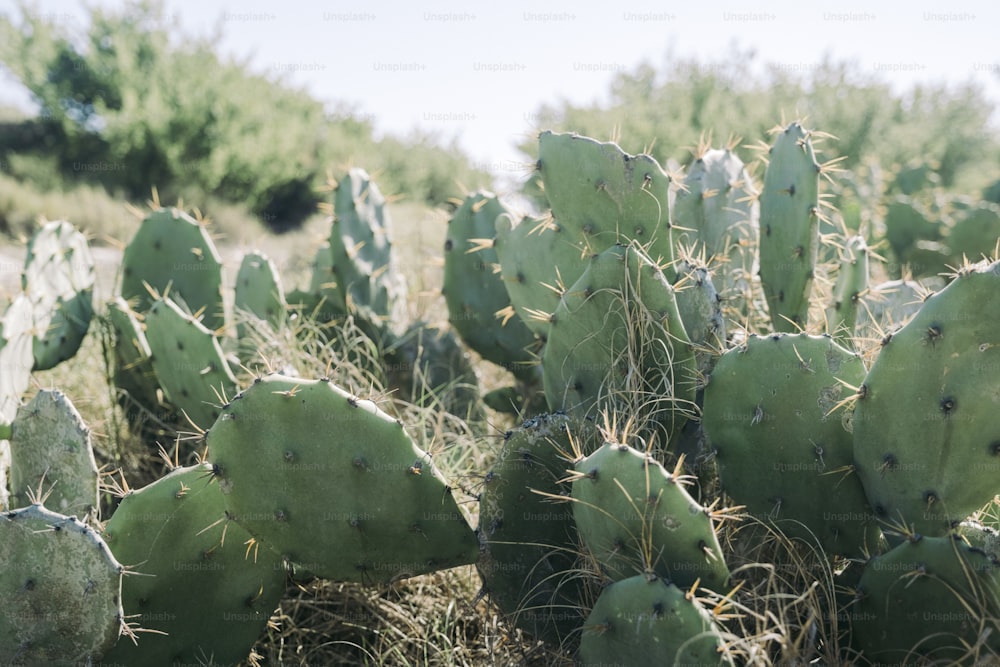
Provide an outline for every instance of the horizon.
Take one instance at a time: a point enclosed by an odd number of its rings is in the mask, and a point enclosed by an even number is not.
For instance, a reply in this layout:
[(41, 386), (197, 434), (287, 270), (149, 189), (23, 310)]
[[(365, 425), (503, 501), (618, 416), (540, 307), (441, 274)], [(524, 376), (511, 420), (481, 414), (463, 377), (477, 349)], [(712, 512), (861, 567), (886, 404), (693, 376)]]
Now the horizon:
[[(901, 95), (916, 85), (978, 85), (993, 104), (995, 126), (1000, 106), (1000, 62), (990, 26), (1000, 25), (1000, 9), (975, 1), (942, 8), (926, 2), (907, 8), (856, 9), (824, 1), (815, 7), (799, 7), (786, 0), (763, 7), (729, 1), (691, 7), (663, 7), (647, 0), (634, 0), (613, 9), (576, 7), (567, 2), (548, 2), (543, 9), (521, 0), (496, 7), (451, 1), (437, 2), (432, 9), (386, 0), (357, 8), (340, 3), (331, 8), (293, 1), (275, 7), (262, 0), (242, 3), (237, 10), (229, 0), (203, 0), (195, 6), (176, 0), (164, 0), (164, 13), (177, 19), (185, 36), (209, 36), (217, 26), (222, 34), (216, 50), (220, 57), (246, 61), (253, 72), (278, 76), (289, 85), (304, 88), (331, 111), (347, 109), (372, 123), (376, 136), (427, 133), (446, 146), (453, 142), (498, 183), (509, 185), (524, 173), (524, 161), (514, 145), (538, 131), (538, 111), (545, 105), (606, 103), (614, 75), (648, 63), (661, 72), (669, 59), (695, 59), (706, 65), (728, 63), (736, 54), (755, 53), (756, 73), (769, 65), (786, 72), (807, 73), (825, 60), (856, 65), (859, 75), (870, 73)], [(36, 12), (85, 30), (85, 14), (79, 6), (68, 11), (60, 0), (36, 1)], [(29, 93), (7, 71), (0, 79), (0, 104), (33, 111)], [(12, 0), (0, 0), (0, 12), (16, 16)], [(90, 4), (111, 9), (125, 4), (114, 0), (98, 0)]]

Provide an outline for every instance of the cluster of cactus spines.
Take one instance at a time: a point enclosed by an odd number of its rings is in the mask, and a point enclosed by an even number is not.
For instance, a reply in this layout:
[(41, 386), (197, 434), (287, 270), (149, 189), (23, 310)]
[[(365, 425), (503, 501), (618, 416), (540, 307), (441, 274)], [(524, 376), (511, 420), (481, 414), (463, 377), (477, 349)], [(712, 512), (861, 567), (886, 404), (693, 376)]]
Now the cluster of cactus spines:
[(881, 337), (890, 331), (902, 326), (919, 311), (928, 290), (919, 283), (908, 279), (897, 279), (883, 282), (869, 289), (861, 301), (857, 318), (856, 331), (862, 336), (867, 333), (865, 327), (872, 328), (871, 333)]
[(67, 221), (52, 221), (43, 225), (33, 236), (27, 246), (27, 253), (21, 280), (22, 291), (32, 302), (34, 335), (33, 350), (35, 370), (47, 370), (72, 357), (79, 348), (86, 334), (93, 316), (93, 288), (96, 280), (93, 260), (86, 237)]
[(330, 270), (320, 293), (332, 304), (344, 309), (341, 315), (352, 315), (375, 336), (394, 331), (401, 319), (401, 312), (404, 307), (405, 283), (401, 274), (397, 271), (390, 236), (391, 221), (385, 197), (364, 169), (350, 168), (334, 185), (333, 192), (331, 233), (328, 240), (330, 257), (317, 258), (317, 270)]
[(636, 420), (636, 427), (647, 437), (659, 437), (658, 449), (664, 449), (677, 436), (693, 410), (697, 370), (694, 353), (680, 317), (673, 289), (662, 271), (636, 244), (614, 246), (591, 258), (581, 276), (564, 294), (551, 320), (547, 342), (542, 355), (543, 379), (546, 399), (552, 411), (564, 410), (579, 416), (595, 416), (601, 411), (629, 410)]
[(852, 435), (844, 422), (849, 415), (838, 407), (862, 382), (866, 372), (861, 358), (837, 344), (830, 336), (775, 334), (765, 337), (750, 336), (745, 345), (727, 351), (717, 362), (705, 391), (702, 423), (715, 455), (720, 483), (735, 503), (745, 506), (752, 517), (777, 525), (788, 536), (819, 544), (829, 553), (856, 556), (867, 546), (873, 547), (878, 531), (859, 477), (854, 471)]
[(12, 507), (23, 507), (38, 502), (61, 514), (74, 516), (86, 523), (96, 518), (99, 501), (99, 473), (95, 459), (89, 430), (70, 400), (62, 392), (55, 390), (41, 390), (26, 404), (21, 407), (11, 425), (11, 456), (10, 483)]
[(757, 256), (760, 210), (757, 190), (743, 163), (731, 148), (709, 150), (702, 147), (687, 171), (682, 189), (677, 193), (673, 216), (676, 247), (686, 248), (690, 254), (704, 257), (713, 271), (719, 292), (736, 313), (745, 316), (750, 297), (752, 281), (757, 272)]
[(71, 665), (94, 664), (125, 632), (121, 594), (123, 568), (94, 529), (76, 519), (52, 511), (38, 504), (0, 514), (0, 596), (4, 607), (0, 617), (0, 663), (7, 665)]
[(645, 574), (640, 574), (613, 583), (603, 590), (584, 625), (580, 645), (580, 664), (586, 667), (609, 665), (697, 665), (703, 667), (733, 665), (732, 659), (725, 654), (723, 635), (712, 614), (691, 593), (662, 578)]
[(574, 452), (590, 452), (603, 441), (591, 423), (559, 414), (544, 414), (530, 419), (507, 434), (496, 462), (484, 479), (480, 500), (478, 536), (482, 550), (476, 565), (483, 583), (483, 590), (512, 623), (536, 637), (558, 645), (565, 645), (575, 638), (584, 619), (586, 583), (577, 566), (580, 547), (571, 507), (566, 503), (553, 502), (555, 498), (568, 496), (569, 490), (565, 477)]
[(1000, 469), (1000, 418), (997, 411), (997, 370), (1000, 366), (1000, 337), (996, 325), (1000, 318), (1000, 261), (964, 267), (948, 286), (926, 299), (920, 311), (904, 327), (884, 339), (882, 349), (861, 385), (854, 414), (854, 455), (865, 490), (874, 510), (884, 521), (903, 525), (924, 535), (940, 535), (987, 503), (997, 492), (997, 474)]
[(596, 254), (618, 243), (636, 242), (673, 279), (674, 244), (671, 227), (671, 212), (674, 194), (672, 177), (648, 154), (629, 155), (613, 142), (602, 142), (575, 134), (544, 131), (539, 136), (537, 166), (553, 216), (566, 234), (589, 254)]
[(776, 331), (792, 332), (807, 327), (809, 302), (818, 250), (820, 213), (819, 186), (821, 167), (816, 159), (810, 133), (796, 121), (778, 130), (776, 140), (769, 150), (767, 167), (760, 196), (760, 232), (759, 251), (760, 279), (767, 301), (772, 325)]
[(326, 380), (306, 380), (271, 374), (255, 382), (226, 405), (207, 435), (209, 455), (225, 499), (227, 514), (269, 547), (321, 577), (368, 583), (382, 583), (446, 568), (473, 563), (478, 555), (478, 542), (445, 481), (428, 454), (415, 445), (399, 422), (382, 411), (371, 401), (359, 399)]
[(111, 349), (107, 352), (112, 358), (113, 383), (119, 395), (118, 400), (126, 409), (126, 414), (131, 418), (134, 413), (132, 403), (152, 414), (158, 414), (161, 410), (161, 400), (158, 393), (159, 386), (152, 363), (152, 353), (145, 333), (135, 313), (122, 297), (114, 297), (106, 303), (106, 315), (111, 334)]
[[(520, 377), (527, 377), (533, 372), (531, 367), (536, 360), (534, 352), (535, 335), (512, 309), (511, 300), (499, 271), (497, 252), (493, 249), (497, 217), (511, 213), (493, 193), (481, 190), (468, 194), (449, 220), (444, 248), (444, 265), (443, 292), (449, 313), (449, 321), (468, 346), (487, 360), (500, 365)], [(502, 311), (511, 311), (509, 317), (498, 320)], [(540, 285), (535, 285), (534, 289), (545, 289)]]
[(176, 208), (158, 208), (143, 219), (136, 233), (124, 251), (121, 281), (121, 296), (130, 303), (136, 312), (145, 313), (156, 299), (155, 294), (169, 293), (173, 300), (199, 319), (204, 326), (213, 331), (223, 331), (225, 327), (224, 303), (221, 289), (222, 281), (221, 261), (217, 250), (203, 223)]
[(145, 317), (146, 335), (152, 355), (152, 365), (159, 383), (168, 401), (186, 416), (189, 421), (200, 428), (208, 428), (220, 415), (220, 405), (237, 392), (237, 381), (214, 333), (193, 317), (185, 312), (168, 296), (162, 296), (150, 305)]
[(104, 658), (104, 664), (195, 664), (210, 657), (213, 664), (235, 664), (245, 659), (285, 590), (285, 568), (279, 554), (253, 542), (248, 532), (226, 519), (223, 496), (212, 474), (212, 464), (205, 463), (175, 470), (143, 488), (127, 492), (107, 524), (103, 536), (116, 559), (130, 569), (122, 584), (122, 603), (129, 623), (142, 629), (136, 642), (123, 638)]
[(842, 251), (838, 274), (832, 291), (832, 302), (826, 313), (827, 331), (841, 341), (847, 341), (853, 337), (858, 317), (859, 303), (868, 289), (869, 277), (869, 253), (867, 244), (863, 236), (856, 235), (847, 239)]
[(253, 327), (252, 320), (257, 319), (273, 329), (277, 329), (285, 319), (288, 307), (278, 272), (273, 262), (263, 252), (255, 251), (244, 255), (237, 273), (234, 289), (234, 309), (237, 314), (237, 337), (241, 340), (247, 340)]
[(624, 444), (606, 443), (590, 455), (575, 462), (572, 490), (574, 520), (587, 549), (601, 565), (602, 572), (610, 579), (617, 581), (639, 574), (651, 572), (681, 587), (701, 586), (719, 593), (726, 592), (730, 573), (722, 552), (709, 511), (700, 505), (684, 488), (685, 479), (680, 473), (680, 466), (671, 473), (652, 457)]
[(863, 658), (874, 664), (918, 665), (931, 664), (969, 665), (994, 664), (980, 661), (987, 655), (995, 656), (1000, 649), (997, 621), (1000, 616), (1000, 566), (995, 559), (953, 535), (934, 537), (915, 535), (884, 554), (873, 557), (866, 565), (857, 588), (857, 594), (852, 613), (859, 621), (852, 626), (852, 642)]
[(497, 217), (494, 249), (500, 262), (501, 276), (515, 312), (529, 329), (542, 338), (547, 336), (550, 319), (567, 287), (578, 279), (585, 265), (585, 257), (590, 255), (555, 219), (526, 217), (516, 222), (510, 214)]

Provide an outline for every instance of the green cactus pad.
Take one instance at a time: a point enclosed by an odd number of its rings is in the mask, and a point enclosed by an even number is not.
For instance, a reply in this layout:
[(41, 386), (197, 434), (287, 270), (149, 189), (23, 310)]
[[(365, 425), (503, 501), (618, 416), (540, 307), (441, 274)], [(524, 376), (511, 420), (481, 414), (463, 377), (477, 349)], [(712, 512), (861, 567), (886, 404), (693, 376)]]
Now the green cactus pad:
[(734, 664), (723, 652), (723, 639), (719, 628), (712, 616), (699, 602), (677, 586), (662, 579), (645, 575), (637, 575), (609, 585), (600, 595), (584, 626), (580, 648), (580, 662), (583, 667), (614, 665), (621, 667), (642, 667), (648, 665), (675, 666), (696, 665), (702, 667)]
[(12, 424), (10, 485), (12, 507), (25, 507), (33, 503), (31, 496), (36, 492), (41, 494), (36, 500), (60, 514), (71, 515), (85, 522), (96, 517), (99, 504), (99, 474), (94, 455), (89, 430), (71, 402), (62, 392), (54, 390), (41, 390), (25, 405), (20, 408)]
[[(937, 664), (960, 665), (993, 664), (1000, 653), (1000, 639), (995, 630), (996, 620), (1000, 612), (1000, 566), (983, 552), (952, 536), (932, 537), (917, 536), (868, 561), (858, 585), (858, 598), (852, 610), (853, 623), (852, 644), (872, 664), (915, 665)], [(979, 655), (968, 651), (982, 639)]]
[(406, 283), (396, 270), (390, 235), (391, 221), (385, 198), (364, 169), (352, 168), (337, 181), (333, 195), (333, 215), (329, 240), (330, 259), (317, 260), (317, 266), (329, 266), (330, 278), (321, 294), (332, 304), (343, 308), (370, 328), (373, 334), (386, 331), (394, 331), (402, 319)]
[(827, 311), (827, 331), (842, 341), (849, 341), (853, 336), (857, 320), (860, 299), (868, 289), (869, 271), (868, 247), (863, 236), (853, 236), (846, 241), (841, 258), (839, 271), (833, 290), (831, 307)]
[(525, 218), (515, 223), (510, 214), (497, 217), (494, 249), (500, 262), (501, 276), (514, 310), (527, 327), (540, 337), (547, 335), (551, 317), (566, 289), (578, 279), (585, 266), (586, 249), (579, 244), (555, 221)]
[(713, 271), (718, 291), (726, 302), (738, 302), (733, 306), (736, 312), (745, 314), (752, 279), (758, 269), (756, 265), (760, 214), (756, 188), (739, 157), (730, 149), (714, 149), (703, 152), (689, 167), (684, 182), (684, 188), (677, 193), (674, 211), (674, 234), (677, 247), (684, 247), (694, 256), (703, 256)]
[(769, 152), (768, 163), (760, 198), (760, 279), (767, 301), (773, 328), (778, 331), (794, 331), (807, 325), (809, 301), (819, 241), (819, 184), (820, 166), (816, 160), (809, 133), (796, 121), (779, 132)]
[(228, 514), (268, 546), (323, 578), (376, 584), (471, 563), (478, 557), (478, 544), (449, 487), (428, 454), (415, 446), (400, 424), (369, 401), (359, 399), (328, 382), (271, 375), (256, 382), (229, 403), (207, 435), (210, 458), (215, 463)]
[(191, 314), (198, 314), (201, 324), (213, 331), (225, 329), (225, 315), (221, 287), (221, 262), (217, 250), (204, 225), (177, 208), (160, 208), (149, 214), (142, 222), (134, 237), (124, 251), (121, 284), (121, 296), (132, 304), (137, 312), (144, 313), (151, 308), (155, 299), (147, 288), (147, 284), (160, 295), (168, 292), (174, 302), (180, 304)]
[(511, 300), (499, 271), (497, 254), (493, 247), (498, 215), (509, 215), (508, 210), (493, 193), (483, 190), (468, 194), (449, 220), (444, 250), (444, 295), (451, 325), (468, 345), (485, 359), (501, 366), (522, 378), (530, 375), (535, 358), (530, 349), (534, 347), (535, 336), (517, 314), (501, 319), (501, 312), (511, 310)]
[(563, 410), (581, 416), (594, 416), (601, 410), (629, 409), (634, 411), (638, 428), (648, 436), (659, 434), (661, 447), (677, 435), (693, 409), (697, 368), (693, 350), (683, 326), (673, 291), (662, 271), (635, 245), (613, 247), (590, 259), (582, 275), (563, 296), (553, 316), (542, 360), (545, 394), (551, 411)]
[(126, 409), (127, 416), (132, 419), (136, 412), (130, 402), (151, 414), (161, 416), (166, 406), (162, 405), (158, 393), (159, 386), (152, 363), (152, 355), (147, 338), (135, 313), (121, 297), (115, 297), (106, 304), (107, 320), (113, 333), (113, 346), (114, 386), (119, 395), (119, 401)]
[(720, 351), (726, 347), (726, 331), (722, 305), (722, 299), (714, 284), (712, 272), (703, 264), (687, 260), (677, 262), (676, 271), (677, 278), (673, 285), (678, 311), (685, 330), (694, 348), (699, 373), (705, 376), (709, 373)]
[(775, 524), (788, 536), (820, 544), (830, 554), (857, 555), (867, 544), (872, 547), (878, 531), (853, 464), (853, 440), (846, 423), (850, 414), (834, 408), (861, 384), (866, 372), (861, 358), (838, 345), (830, 336), (778, 334), (766, 337), (750, 336), (745, 346), (729, 350), (717, 362), (705, 392), (702, 425), (716, 455), (720, 484), (736, 504), (745, 505), (752, 517)]
[(260, 320), (273, 329), (279, 327), (286, 314), (287, 306), (279, 275), (274, 264), (264, 253), (254, 251), (244, 255), (238, 271), (234, 288), (234, 308), (239, 315), (237, 325), (237, 336), (242, 340), (247, 340), (253, 319)]
[[(911, 263), (917, 241), (939, 241), (942, 235), (943, 225), (930, 219), (929, 213), (918, 203), (905, 196), (899, 196), (888, 204), (884, 218), (887, 240), (897, 261), (896, 265), (890, 265), (890, 272), (897, 278), (902, 272), (902, 265)], [(919, 270), (912, 273), (916, 276), (928, 274)]]
[(122, 584), (123, 605), (130, 623), (150, 632), (138, 632), (138, 643), (123, 638), (105, 658), (105, 665), (195, 664), (210, 656), (214, 665), (233, 665), (246, 659), (285, 590), (285, 567), (278, 554), (252, 541), (249, 533), (226, 519), (223, 496), (212, 475), (212, 466), (208, 463), (177, 469), (146, 487), (127, 493), (106, 526), (104, 538), (117, 559), (131, 569)]
[(673, 202), (672, 179), (652, 157), (646, 154), (628, 155), (614, 142), (603, 142), (574, 134), (543, 131), (539, 136), (538, 168), (553, 215), (574, 243), (586, 249), (587, 254), (596, 254), (616, 244), (634, 241), (673, 279), (672, 268), (674, 249), (671, 231), (671, 210)]
[(482, 550), (477, 568), (490, 599), (515, 625), (535, 636), (557, 645), (565, 645), (576, 637), (585, 615), (585, 579), (581, 577), (576, 564), (580, 550), (571, 507), (565, 502), (559, 502), (551, 496), (564, 496), (568, 502), (569, 486), (563, 482), (575, 450), (589, 453), (602, 441), (592, 425), (560, 414), (545, 414), (528, 420), (507, 434), (496, 463), (486, 477), (481, 492), (478, 535)]
[(151, 352), (154, 371), (168, 400), (187, 415), (188, 419), (200, 428), (208, 428), (220, 414), (219, 406), (236, 393), (237, 384), (217, 339), (211, 331), (183, 311), (170, 297), (159, 299), (151, 304), (145, 318), (146, 334)]
[(74, 518), (55, 513), (39, 505), (31, 506), (0, 514), (0, 597), (3, 601), (3, 610), (0, 614), (0, 665), (42, 665), (75, 666), (95, 662), (117, 641), (123, 628), (121, 594), (123, 567), (117, 562), (105, 543), (94, 530)]
[(694, 500), (683, 486), (684, 480), (677, 472), (669, 473), (651, 457), (626, 445), (607, 443), (592, 454), (575, 463), (576, 476), (572, 483), (573, 515), (582, 538), (606, 575), (617, 581), (645, 572), (651, 572), (682, 587), (690, 587), (700, 580), (700, 585), (721, 594), (727, 592), (728, 569), (708, 511)]
[(34, 370), (48, 370), (76, 354), (87, 332), (93, 315), (93, 288), (96, 280), (93, 260), (86, 237), (69, 222), (53, 221), (47, 223), (34, 234), (27, 247), (27, 254), (21, 281), (22, 288), (33, 304), (34, 349)]
[(901, 329), (886, 339), (864, 382), (854, 417), (854, 456), (868, 497), (878, 516), (889, 523), (904, 523), (923, 535), (940, 535), (989, 502), (997, 492), (1000, 469), (1000, 398), (996, 383), (1000, 364), (1000, 262), (982, 263), (966, 268), (947, 287), (927, 298), (919, 312)]

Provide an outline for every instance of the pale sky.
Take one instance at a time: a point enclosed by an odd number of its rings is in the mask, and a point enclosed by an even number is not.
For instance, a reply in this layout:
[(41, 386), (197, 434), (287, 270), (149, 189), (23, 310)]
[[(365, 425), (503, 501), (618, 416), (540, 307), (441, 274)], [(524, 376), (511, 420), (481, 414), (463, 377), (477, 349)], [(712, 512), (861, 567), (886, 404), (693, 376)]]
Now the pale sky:
[[(167, 11), (177, 15), (186, 32), (205, 35), (218, 23), (222, 29), (221, 53), (249, 59), (254, 70), (281, 74), (331, 105), (344, 102), (373, 120), (378, 131), (402, 134), (417, 126), (458, 142), (473, 159), (503, 181), (517, 176), (519, 155), (513, 145), (537, 130), (533, 115), (542, 104), (567, 100), (584, 103), (603, 98), (616, 71), (630, 70), (643, 61), (659, 66), (669, 53), (710, 62), (723, 62), (735, 47), (756, 50), (759, 60), (799, 71), (815, 66), (825, 55), (857, 62), (863, 72), (874, 72), (902, 91), (915, 82), (977, 82), (1000, 104), (1000, 49), (996, 37), (1000, 22), (1000, 3), (984, 1), (864, 3), (850, 0), (810, 2), (716, 1), (694, 2), (621, 0), (600, 5), (543, 0), (405, 2), (392, 0), (314, 2), (250, 0), (166, 0)], [(63, 0), (38, 0), (37, 11), (62, 17), (83, 30), (85, 17), (80, 3)], [(0, 103), (27, 104), (28, 96), (9, 76), (0, 76)], [(0, 0), (0, 13), (14, 12), (12, 0)], [(114, 7), (122, 2), (91, 0), (89, 4)]]

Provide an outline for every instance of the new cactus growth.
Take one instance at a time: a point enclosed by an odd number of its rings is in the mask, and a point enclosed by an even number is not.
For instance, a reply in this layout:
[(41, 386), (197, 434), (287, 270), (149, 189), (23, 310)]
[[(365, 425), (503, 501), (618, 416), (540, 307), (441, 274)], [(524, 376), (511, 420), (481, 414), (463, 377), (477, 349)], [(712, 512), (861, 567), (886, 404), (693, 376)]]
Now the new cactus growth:
[(27, 247), (27, 254), (21, 280), (22, 290), (32, 303), (34, 335), (33, 350), (35, 370), (47, 370), (73, 356), (79, 348), (88, 329), (93, 315), (93, 288), (95, 281), (94, 265), (86, 237), (69, 222), (53, 221), (47, 223), (34, 234)]
[(539, 136), (539, 156), (537, 165), (553, 215), (568, 236), (588, 254), (596, 254), (618, 243), (636, 242), (673, 279), (674, 244), (671, 227), (672, 192), (673, 180), (650, 155), (628, 155), (616, 144), (574, 134), (543, 131)]
[(221, 262), (216, 248), (203, 223), (175, 208), (161, 208), (149, 213), (124, 251), (121, 284), (121, 296), (132, 304), (136, 312), (145, 313), (156, 301), (149, 288), (159, 294), (169, 293), (175, 302), (184, 307), (188, 313), (198, 316), (202, 324), (210, 330), (224, 330), (225, 317), (221, 286)]
[(167, 399), (188, 417), (186, 418), (202, 429), (210, 426), (220, 414), (220, 405), (236, 393), (237, 384), (215, 334), (185, 312), (169, 297), (162, 297), (151, 304), (145, 318), (147, 338), (152, 355), (153, 368)]
[(695, 665), (703, 667), (733, 665), (732, 659), (724, 654), (723, 636), (711, 613), (688, 592), (661, 578), (641, 574), (611, 584), (601, 593), (584, 626), (580, 646), (580, 662), (585, 667), (616, 665), (623, 667), (640, 667), (646, 665), (674, 666)]
[(376, 584), (475, 562), (479, 545), (442, 476), (427, 453), (417, 448), (400, 423), (369, 401), (360, 399), (328, 382), (272, 375), (261, 379), (231, 400), (207, 434), (208, 452), (225, 498), (227, 514), (265, 544), (321, 577)]
[(1000, 643), (996, 630), (996, 621), (1000, 613), (1000, 567), (994, 559), (955, 536), (925, 537), (915, 535), (884, 554), (873, 558), (866, 565), (858, 586), (857, 600), (852, 614), (861, 620), (853, 624), (852, 643), (872, 664), (917, 665), (934, 664), (967, 665), (993, 664), (982, 660), (998, 654)]
[(613, 247), (590, 259), (582, 275), (563, 296), (552, 318), (542, 360), (545, 394), (551, 411), (564, 410), (582, 416), (593, 416), (601, 410), (632, 409), (639, 429), (651, 436), (658, 433), (661, 449), (677, 435), (694, 408), (696, 369), (694, 353), (682, 323), (673, 291), (662, 271), (635, 245)]
[(777, 131), (777, 137), (768, 154), (768, 162), (760, 198), (760, 279), (767, 301), (773, 328), (778, 331), (795, 331), (807, 325), (809, 301), (819, 242), (819, 181), (821, 168), (816, 160), (809, 132), (796, 121)]
[(964, 267), (948, 286), (926, 299), (920, 311), (903, 328), (886, 338), (879, 354), (865, 378), (854, 415), (854, 456), (867, 495), (878, 516), (891, 525), (904, 524), (924, 535), (940, 535), (989, 502), (997, 492), (997, 474), (1000, 469), (1000, 414), (997, 410), (997, 371), (1000, 366), (1000, 336), (996, 325), (1000, 318), (1000, 262)]
[(89, 430), (70, 400), (61, 392), (53, 390), (41, 390), (26, 404), (20, 408), (12, 424), (10, 485), (12, 507), (25, 507), (36, 501), (61, 514), (74, 516), (85, 522), (96, 518), (99, 501), (99, 474), (94, 455)]
[(701, 586), (720, 593), (726, 592), (729, 572), (708, 510), (698, 504), (684, 488), (685, 479), (680, 473), (680, 466), (671, 473), (651, 457), (626, 445), (606, 442), (600, 449), (575, 463), (572, 485), (573, 516), (583, 541), (610, 579), (617, 581), (648, 571), (686, 589), (700, 582)]
[(491, 601), (517, 626), (537, 637), (562, 646), (574, 639), (584, 619), (585, 580), (577, 570), (579, 542), (571, 508), (565, 503), (555, 503), (552, 498), (569, 495), (568, 485), (563, 482), (573, 450), (589, 453), (602, 441), (593, 425), (559, 414), (547, 414), (532, 418), (507, 434), (497, 461), (484, 480), (480, 503), (478, 537), (482, 548), (477, 568)]
[(285, 590), (285, 568), (278, 554), (255, 542), (246, 531), (226, 519), (223, 496), (212, 475), (212, 465), (207, 463), (175, 470), (146, 487), (126, 493), (104, 530), (104, 538), (117, 560), (130, 568), (122, 584), (122, 601), (130, 622), (149, 632), (139, 632), (137, 642), (123, 638), (105, 657), (104, 664), (195, 664), (211, 656), (213, 665), (235, 664), (245, 660)]
[(0, 597), (3, 601), (3, 611), (0, 615), (0, 663), (7, 665), (47, 665), (68, 666), (95, 663), (116, 642), (124, 629), (121, 593), (123, 567), (115, 559), (105, 543), (95, 531), (75, 518), (53, 512), (39, 505), (31, 506), (0, 514)]
[(778, 525), (788, 536), (819, 544), (830, 554), (857, 555), (866, 545), (873, 546), (878, 532), (853, 462), (853, 439), (845, 423), (848, 417), (837, 405), (851, 396), (851, 387), (860, 386), (866, 372), (861, 358), (838, 345), (828, 336), (777, 334), (766, 337), (751, 336), (744, 346), (729, 350), (718, 360), (705, 392), (702, 424), (715, 454), (721, 485), (736, 504), (745, 505), (752, 517)]
[[(498, 313), (511, 310), (511, 299), (498, 270), (498, 258), (493, 246), (498, 216), (510, 214), (495, 195), (485, 190), (468, 194), (449, 221), (445, 244), (444, 295), (449, 311), (449, 321), (465, 342), (485, 359), (502, 366), (520, 377), (531, 376), (534, 357), (530, 349), (534, 346), (535, 336), (517, 314), (500, 320)], [(538, 284), (535, 289), (544, 289)]]

